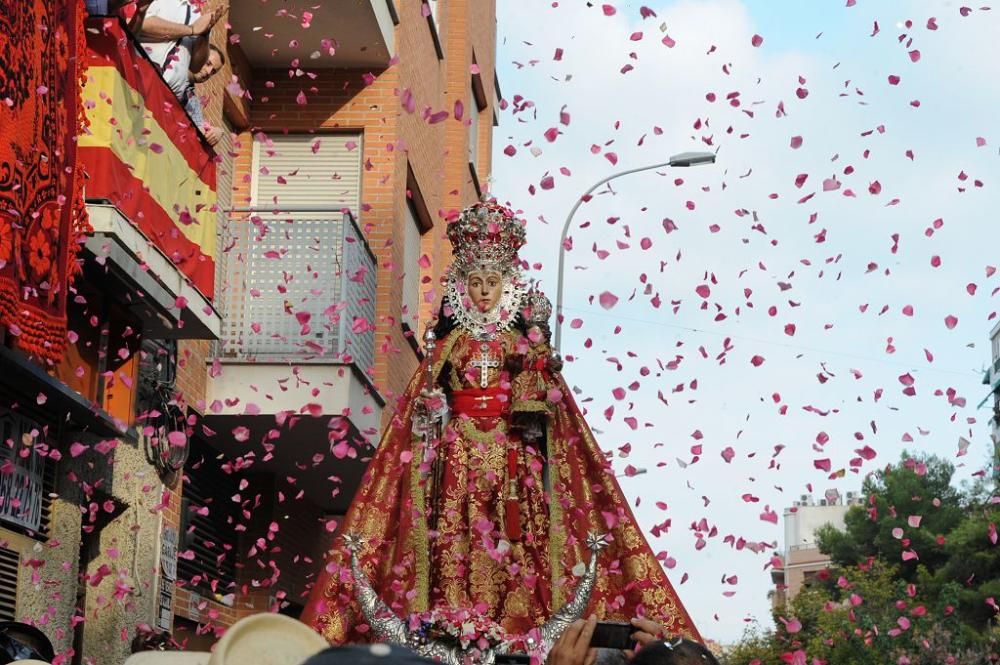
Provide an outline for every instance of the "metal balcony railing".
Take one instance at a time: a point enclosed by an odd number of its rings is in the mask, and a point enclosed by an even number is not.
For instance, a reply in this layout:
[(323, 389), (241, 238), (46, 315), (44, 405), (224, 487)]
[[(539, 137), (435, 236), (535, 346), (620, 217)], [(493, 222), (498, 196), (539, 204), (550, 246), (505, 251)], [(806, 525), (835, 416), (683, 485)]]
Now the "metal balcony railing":
[(287, 207), (279, 210), (259, 208), (232, 209), (221, 235), (221, 256), (216, 302), (222, 307), (223, 323), (222, 337), (216, 348), (216, 357), (261, 362), (339, 362), (353, 364), (364, 373), (374, 365), (374, 335), (376, 284), (376, 260), (353, 216), (340, 210)]
[(23, 441), (32, 438), (31, 432), (41, 430), (37, 424), (11, 411), (0, 409), (0, 461), (6, 469), (0, 475), (0, 522), (8, 522), (33, 531), (39, 531), (42, 523), (44, 484), (44, 458), (32, 447), (25, 447)]

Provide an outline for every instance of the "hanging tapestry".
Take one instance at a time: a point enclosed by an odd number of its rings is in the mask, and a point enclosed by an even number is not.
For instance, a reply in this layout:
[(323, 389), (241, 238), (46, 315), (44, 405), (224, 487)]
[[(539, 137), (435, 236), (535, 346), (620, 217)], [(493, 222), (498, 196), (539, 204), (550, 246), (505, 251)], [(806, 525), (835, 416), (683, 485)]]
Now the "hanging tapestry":
[(83, 235), (88, 230), (82, 195), (82, 183), (76, 163), (76, 141), (84, 120), (80, 99), (84, 53), (83, 4), (80, 0), (21, 0), (8, 3), (0, 14), (0, 323), (7, 331), (14, 345), (37, 358), (58, 362), (66, 345), (66, 306), (69, 281), (79, 269), (75, 259)]

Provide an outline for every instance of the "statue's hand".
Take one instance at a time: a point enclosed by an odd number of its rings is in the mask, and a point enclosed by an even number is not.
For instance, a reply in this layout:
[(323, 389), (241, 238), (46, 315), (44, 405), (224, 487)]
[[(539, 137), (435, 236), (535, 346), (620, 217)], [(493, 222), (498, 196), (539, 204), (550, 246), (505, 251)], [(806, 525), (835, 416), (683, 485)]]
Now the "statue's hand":
[(415, 406), (415, 415), (427, 423), (446, 422), (448, 411), (448, 407), (446, 395), (440, 388), (436, 388), (429, 390), (425, 388), (418, 395)]
[(547, 368), (552, 372), (560, 372), (563, 367), (563, 360), (557, 352), (553, 352), (547, 359)]

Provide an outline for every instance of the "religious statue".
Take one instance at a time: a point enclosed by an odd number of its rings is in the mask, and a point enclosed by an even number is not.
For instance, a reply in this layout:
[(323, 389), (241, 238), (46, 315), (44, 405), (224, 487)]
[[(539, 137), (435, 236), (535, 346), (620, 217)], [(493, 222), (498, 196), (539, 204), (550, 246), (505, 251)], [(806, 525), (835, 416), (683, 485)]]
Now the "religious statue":
[(437, 322), (427, 336), (427, 351), (379, 444), (325, 566), (312, 591), (303, 618), (334, 644), (362, 640), (372, 630), (358, 603), (360, 586), (396, 617), (414, 617), (439, 610), (465, 612), (489, 620), (509, 635), (528, 635), (542, 627), (571, 601), (596, 553), (594, 534), (605, 535), (587, 611), (604, 620), (625, 622), (642, 613), (677, 634), (698, 639), (698, 633), (641, 532), (609, 465), (560, 373), (563, 364), (548, 345), (551, 305), (541, 292), (525, 283), (517, 253), (525, 241), (525, 225), (508, 207), (485, 201), (467, 209), (446, 229), (455, 255)]

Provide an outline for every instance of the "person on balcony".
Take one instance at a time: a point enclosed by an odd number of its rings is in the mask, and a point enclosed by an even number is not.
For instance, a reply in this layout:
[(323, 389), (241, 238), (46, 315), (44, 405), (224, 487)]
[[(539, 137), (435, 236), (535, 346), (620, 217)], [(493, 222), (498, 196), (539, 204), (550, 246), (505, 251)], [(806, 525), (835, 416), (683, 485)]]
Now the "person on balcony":
[(119, 16), (124, 20), (127, 28), (134, 33), (138, 34), (147, 10), (153, 0), (85, 0), (85, 5), (90, 16)]
[[(204, 14), (192, 0), (153, 0), (146, 12), (139, 36), (143, 47), (153, 63), (159, 67), (164, 80), (184, 106), (211, 145), (215, 145), (221, 139), (221, 129), (209, 127), (204, 121), (200, 100), (195, 93), (194, 84), (206, 81), (224, 65), (225, 58), (221, 50), (208, 44), (208, 36), (212, 28), (225, 13), (225, 8), (217, 6)], [(196, 53), (205, 53), (205, 58), (195, 59), (198, 68), (192, 72), (192, 62)]]

